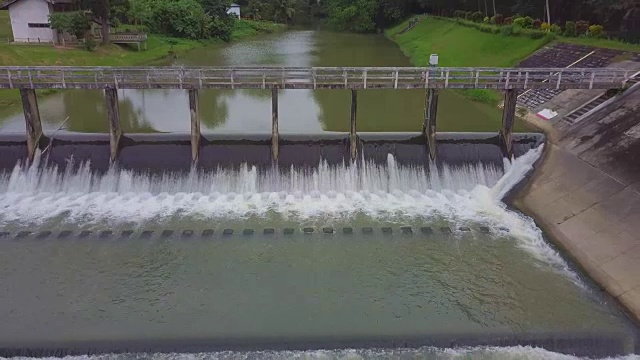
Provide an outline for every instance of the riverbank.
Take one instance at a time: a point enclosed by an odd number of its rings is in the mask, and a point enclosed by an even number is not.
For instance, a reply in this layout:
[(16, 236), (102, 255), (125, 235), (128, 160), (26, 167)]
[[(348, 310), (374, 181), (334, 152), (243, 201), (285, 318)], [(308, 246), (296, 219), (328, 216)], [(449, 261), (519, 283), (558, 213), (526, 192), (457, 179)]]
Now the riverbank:
[[(132, 47), (115, 45), (101, 46), (91, 52), (78, 48), (72, 48), (54, 47), (46, 45), (30, 45), (0, 44), (0, 66), (132, 66), (143, 65), (161, 61), (175, 55), (200, 47), (218, 44), (223, 45), (221, 40), (211, 40), (203, 41), (165, 37), (160, 35), (150, 34), (146, 51), (138, 51)], [(231, 41), (237, 41), (249, 37), (265, 33), (270, 33), (284, 30), (285, 25), (268, 22), (244, 20), (240, 20), (235, 23)], [(18, 91), (0, 90), (0, 107), (10, 106), (20, 101)], [(44, 96), (53, 92), (49, 91), (40, 93)]]

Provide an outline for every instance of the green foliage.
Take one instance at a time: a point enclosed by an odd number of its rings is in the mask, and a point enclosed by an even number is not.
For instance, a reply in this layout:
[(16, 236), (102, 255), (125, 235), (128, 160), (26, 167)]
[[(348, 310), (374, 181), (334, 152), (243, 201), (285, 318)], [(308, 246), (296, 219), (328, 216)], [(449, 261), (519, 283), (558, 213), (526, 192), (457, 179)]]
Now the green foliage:
[(560, 26), (556, 24), (552, 24), (550, 27), (550, 29), (551, 33), (559, 35), (562, 31), (562, 30)]
[(500, 25), (504, 24), (504, 16), (501, 14), (496, 14), (495, 17), (495, 24)]
[(604, 27), (601, 25), (590, 25), (588, 29), (588, 35), (592, 37), (600, 37), (604, 36)]
[(272, 5), (273, 11), (273, 19), (278, 22), (285, 23), (290, 23), (294, 16), (296, 3), (295, 0), (275, 0)]
[(505, 17), (503, 23), (501, 24), (506, 25), (511, 25), (513, 22), (513, 17)]
[(97, 45), (97, 42), (92, 38), (86, 38), (83, 45), (86, 50), (90, 51), (94, 51)]
[(565, 28), (563, 34), (564, 36), (571, 37), (575, 37), (577, 33), (576, 30), (576, 23), (572, 21), (567, 21), (565, 24)]
[(484, 15), (483, 13), (478, 11), (471, 14), (470, 19), (471, 21), (478, 22), (482, 22), (483, 17), (484, 19)]
[(542, 21), (539, 19), (535, 19), (532, 24), (532, 28), (535, 29), (540, 29), (542, 24)]
[(485, 17), (483, 20), (483, 21), (485, 24), (489, 24), (490, 23), (490, 19), (489, 17)]
[(586, 21), (581, 20), (576, 22), (576, 35), (579, 36), (586, 35), (587, 32), (589, 27), (589, 23)]
[(548, 22), (543, 22), (540, 27), (541, 30), (547, 32), (549, 32), (551, 27), (551, 24), (547, 23)]
[(372, 32), (376, 30), (376, 25), (374, 21), (377, 9), (377, 1), (373, 0), (356, 0), (354, 5), (351, 1), (341, 0), (333, 0), (329, 7), (329, 23), (338, 30), (358, 32)]
[(518, 18), (513, 19), (512, 23), (514, 26), (518, 26), (522, 28), (525, 28), (526, 26), (526, 19), (522, 17), (518, 17)]
[(68, 12), (54, 13), (49, 16), (50, 25), (52, 29), (58, 30), (73, 35), (79, 40), (85, 38), (85, 34), (91, 29), (91, 20), (85, 11), (78, 11), (76, 12)]
[(522, 27), (529, 29), (529, 28), (533, 28), (534, 19), (532, 17), (528, 16), (524, 18), (524, 26)]

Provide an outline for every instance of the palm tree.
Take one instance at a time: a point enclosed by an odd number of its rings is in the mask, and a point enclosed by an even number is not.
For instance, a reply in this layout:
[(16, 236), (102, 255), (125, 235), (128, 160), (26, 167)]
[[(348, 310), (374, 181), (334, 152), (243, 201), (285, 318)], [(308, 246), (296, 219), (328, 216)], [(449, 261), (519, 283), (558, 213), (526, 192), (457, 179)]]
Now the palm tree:
[(273, 5), (274, 13), (274, 20), (284, 22), (289, 22), (293, 17), (295, 13), (295, 8), (296, 0), (276, 0)]

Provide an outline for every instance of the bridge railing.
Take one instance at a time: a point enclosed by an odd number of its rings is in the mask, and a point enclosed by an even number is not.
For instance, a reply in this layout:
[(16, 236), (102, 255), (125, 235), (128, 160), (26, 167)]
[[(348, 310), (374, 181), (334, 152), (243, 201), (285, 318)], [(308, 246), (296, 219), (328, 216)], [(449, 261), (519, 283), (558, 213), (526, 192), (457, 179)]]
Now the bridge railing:
[(423, 88), (446, 89), (530, 89), (583, 89), (587, 88), (600, 89), (623, 88), (634, 72), (623, 69), (609, 69), (503, 68), (420, 68), (410, 67), (400, 68), (378, 67), (356, 68), (317, 67), (311, 68), (281, 67), (236, 67), (232, 68), (210, 67), (0, 67), (0, 88), (26, 88), (30, 89), (59, 88), (102, 89), (106, 88), (139, 89), (169, 88), (178, 89), (254, 89), (259, 88), (304, 89), (416, 89)]

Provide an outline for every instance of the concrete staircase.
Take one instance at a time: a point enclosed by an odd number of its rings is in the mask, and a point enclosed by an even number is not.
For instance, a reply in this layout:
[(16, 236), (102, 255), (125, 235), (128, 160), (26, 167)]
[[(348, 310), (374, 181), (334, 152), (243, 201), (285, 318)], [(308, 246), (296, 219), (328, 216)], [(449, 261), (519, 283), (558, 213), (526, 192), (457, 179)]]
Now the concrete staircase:
[[(563, 118), (564, 122), (570, 124), (574, 124), (580, 121), (586, 117), (590, 113), (604, 103), (616, 95), (614, 92), (606, 92), (583, 104), (568, 114)], [(627, 88), (628, 88), (640, 82), (640, 72), (638, 72), (632, 76), (630, 80), (627, 81)]]

